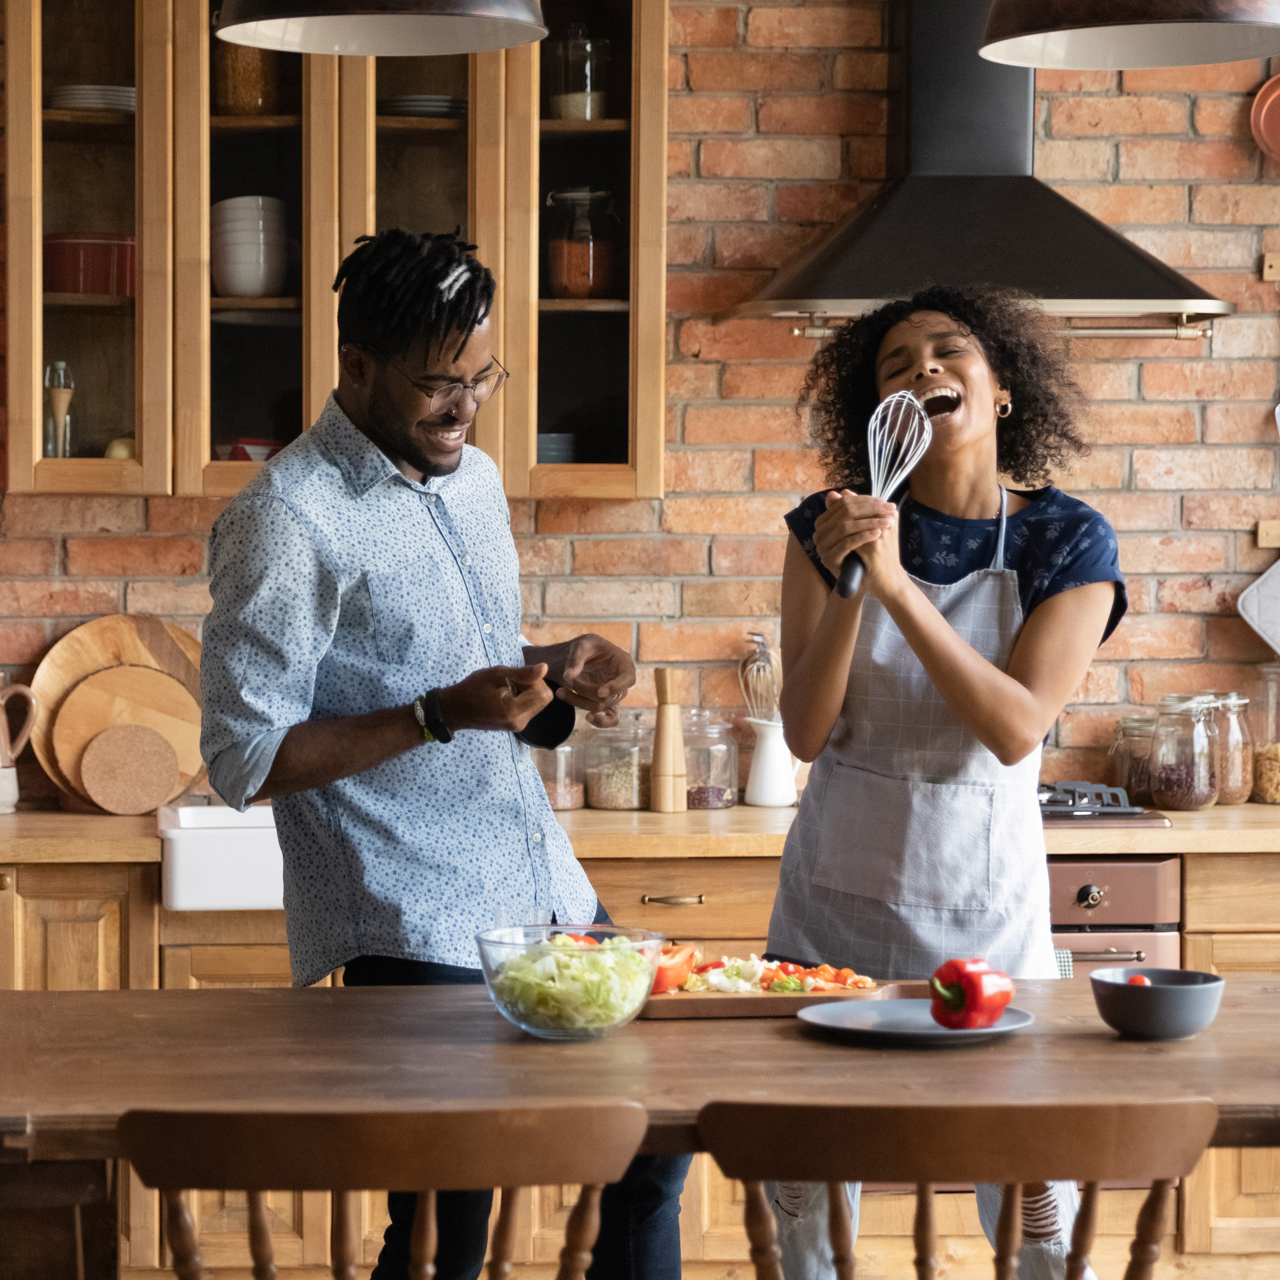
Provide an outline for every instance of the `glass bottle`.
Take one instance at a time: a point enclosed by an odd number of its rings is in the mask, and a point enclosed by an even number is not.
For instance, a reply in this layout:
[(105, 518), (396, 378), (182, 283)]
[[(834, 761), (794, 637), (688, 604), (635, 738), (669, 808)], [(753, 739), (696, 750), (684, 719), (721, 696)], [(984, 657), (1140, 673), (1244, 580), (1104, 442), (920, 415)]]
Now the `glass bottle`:
[(1253, 788), (1254, 774), (1254, 755), (1252, 735), (1248, 723), (1249, 699), (1240, 693), (1233, 692), (1216, 692), (1215, 721), (1218, 733), (1219, 758), (1218, 765), (1218, 805), (1244, 805), (1249, 799)]
[(733, 807), (737, 802), (738, 788), (738, 748), (729, 723), (705, 709), (698, 708), (685, 711), (683, 718), (688, 809), (716, 809)]
[(544, 785), (552, 809), (558, 811), (582, 809), (585, 804), (584, 762), (585, 742), (582, 729), (575, 729), (574, 733), (564, 742), (553, 749), (532, 748), (531, 756)]
[(653, 730), (639, 710), (623, 711), (618, 727), (594, 730), (586, 746), (585, 763), (587, 807), (599, 809), (626, 810), (648, 809), (650, 804), (650, 785), (653, 745)]
[(1115, 733), (1115, 739), (1110, 753), (1114, 759), (1114, 785), (1124, 789), (1131, 805), (1150, 806), (1154, 803), (1151, 790), (1150, 765), (1153, 737), (1158, 718), (1154, 716), (1130, 716), (1119, 719)]
[(1169, 694), (1162, 697), (1158, 705), (1158, 720), (1153, 736), (1151, 759), (1151, 784), (1153, 801), (1157, 808), (1175, 810), (1198, 810), (1214, 805), (1218, 795), (1218, 736), (1214, 716), (1217, 700), (1214, 696)]
[(618, 220), (613, 211), (613, 198), (610, 192), (582, 188), (548, 192), (547, 205), (552, 211), (548, 219), (548, 250), (549, 284), (552, 297), (581, 299), (612, 297), (614, 270), (614, 242), (617, 237)]
[(552, 119), (594, 120), (604, 118), (606, 113), (607, 70), (610, 59), (608, 40), (589, 38), (584, 23), (571, 23), (568, 28), (566, 39), (546, 40), (543, 46), (543, 74), (546, 80), (548, 93), (548, 116)]
[(42, 453), (46, 457), (70, 458), (70, 416), (69, 411), (74, 392), (74, 380), (67, 361), (57, 360), (46, 365), (44, 380), (47, 401)]
[(1254, 748), (1253, 752), (1254, 774), (1252, 800), (1259, 803), (1280, 804), (1280, 663), (1267, 663), (1257, 667), (1260, 683), (1251, 708), (1251, 725)]

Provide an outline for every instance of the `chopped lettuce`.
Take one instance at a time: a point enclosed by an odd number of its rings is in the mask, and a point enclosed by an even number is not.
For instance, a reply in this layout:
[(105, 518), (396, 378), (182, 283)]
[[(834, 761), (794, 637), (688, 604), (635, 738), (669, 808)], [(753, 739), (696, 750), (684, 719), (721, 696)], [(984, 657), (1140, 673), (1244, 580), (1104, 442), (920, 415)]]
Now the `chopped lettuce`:
[(758, 990), (759, 981), (765, 970), (765, 964), (752, 954), (748, 960), (726, 958), (725, 967), (709, 971), (704, 975), (710, 988), (726, 992), (740, 992)]
[(543, 1029), (603, 1028), (627, 1021), (645, 1002), (653, 983), (653, 961), (625, 939), (609, 937), (596, 946), (576, 942), (566, 934), (556, 934), (545, 944), (513, 957), (498, 970), (491, 983), (493, 995), (521, 1021)]

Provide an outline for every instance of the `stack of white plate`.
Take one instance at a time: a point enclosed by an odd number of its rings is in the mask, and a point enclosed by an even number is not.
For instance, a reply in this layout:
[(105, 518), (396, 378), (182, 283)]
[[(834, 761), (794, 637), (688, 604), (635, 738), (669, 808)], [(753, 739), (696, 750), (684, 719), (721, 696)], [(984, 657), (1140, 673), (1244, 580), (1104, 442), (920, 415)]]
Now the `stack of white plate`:
[(51, 109), (71, 110), (104, 109), (131, 112), (136, 112), (137, 90), (132, 87), (84, 85), (55, 87), (50, 93), (49, 104)]
[(422, 94), (418, 95), (404, 95), (377, 101), (377, 111), (378, 115), (428, 118), (464, 118), (467, 113), (467, 99), (441, 95)]
[(222, 201), (212, 206), (210, 229), (211, 266), (214, 286), (219, 296), (279, 296), (284, 287), (287, 265), (287, 248), (284, 200), (262, 196), (243, 196)]

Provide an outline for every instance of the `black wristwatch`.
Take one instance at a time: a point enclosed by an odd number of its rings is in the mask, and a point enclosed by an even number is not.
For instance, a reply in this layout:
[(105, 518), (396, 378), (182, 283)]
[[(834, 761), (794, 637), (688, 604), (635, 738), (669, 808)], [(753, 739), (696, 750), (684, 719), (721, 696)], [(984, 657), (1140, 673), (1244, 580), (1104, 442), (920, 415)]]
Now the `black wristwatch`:
[(417, 720), (423, 732), (424, 739), (429, 742), (434, 741), (444, 744), (450, 743), (453, 736), (444, 718), (440, 703), (440, 689), (434, 689), (415, 699), (413, 706)]

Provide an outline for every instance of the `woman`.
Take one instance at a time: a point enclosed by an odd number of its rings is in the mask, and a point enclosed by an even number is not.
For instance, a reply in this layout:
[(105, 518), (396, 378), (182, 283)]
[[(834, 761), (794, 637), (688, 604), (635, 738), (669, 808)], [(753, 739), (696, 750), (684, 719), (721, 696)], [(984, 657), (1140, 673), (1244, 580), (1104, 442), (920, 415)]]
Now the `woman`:
[[(1019, 979), (1057, 977), (1050, 931), (1047, 865), (1037, 795), (1041, 743), (1127, 606), (1114, 533), (1100, 514), (1047, 484), (1048, 472), (1085, 448), (1071, 421), (1081, 397), (1040, 314), (1024, 295), (936, 287), (845, 325), (815, 359), (805, 391), (829, 475), (843, 487), (814, 495), (790, 514), (782, 603), (783, 721), (791, 751), (814, 766), (786, 846), (769, 936), (770, 955), (806, 964), (825, 962), (882, 978), (926, 978), (947, 958), (980, 956)], [(896, 502), (867, 497), (867, 423), (884, 396), (912, 390), (932, 419), (933, 441)], [(1061, 1276), (1076, 1202), (1073, 1184), (1028, 1189), (1021, 1280)], [(826, 1271), (825, 1210), (821, 1191), (784, 1184), (774, 1198), (789, 1280)], [(851, 600), (832, 590), (845, 558), (855, 550), (866, 565), (862, 588)], [(1000, 1191), (980, 1187), (978, 1208), (992, 1239)], [(1044, 487), (1007, 491), (998, 478)]]

